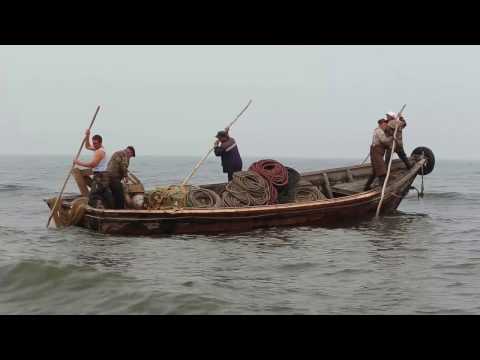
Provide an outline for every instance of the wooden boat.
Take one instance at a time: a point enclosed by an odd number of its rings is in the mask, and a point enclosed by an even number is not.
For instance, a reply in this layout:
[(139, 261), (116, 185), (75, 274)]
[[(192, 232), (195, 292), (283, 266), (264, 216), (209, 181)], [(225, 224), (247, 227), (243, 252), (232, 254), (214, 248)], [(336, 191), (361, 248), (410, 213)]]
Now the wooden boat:
[[(101, 233), (121, 235), (207, 234), (243, 232), (258, 228), (287, 226), (326, 225), (352, 220), (356, 221), (374, 216), (381, 197), (381, 189), (378, 185), (367, 191), (362, 190), (372, 171), (371, 163), (367, 164), (302, 173), (302, 178), (309, 181), (316, 186), (326, 195), (327, 199), (308, 202), (233, 208), (190, 208), (159, 210), (110, 210), (94, 208), (87, 205), (83, 216), (76, 225)], [(404, 197), (409, 191), (413, 182), (418, 175), (426, 175), (433, 170), (435, 160), (432, 152), (428, 148), (420, 147), (415, 149), (410, 157), (412, 168), (408, 171), (402, 161), (392, 160), (391, 172), (381, 209), (381, 214), (386, 214), (396, 209)], [(62, 204), (64, 211), (70, 209), (73, 201), (82, 195), (63, 197)], [(225, 187), (225, 183), (200, 185), (221, 194)], [(46, 202), (52, 207), (52, 198)]]

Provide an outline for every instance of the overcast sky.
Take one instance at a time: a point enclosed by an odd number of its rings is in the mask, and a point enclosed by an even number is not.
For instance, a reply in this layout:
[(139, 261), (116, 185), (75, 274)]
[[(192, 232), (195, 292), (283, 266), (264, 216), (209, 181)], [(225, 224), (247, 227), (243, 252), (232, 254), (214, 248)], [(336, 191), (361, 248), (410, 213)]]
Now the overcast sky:
[(480, 130), (480, 46), (154, 46), (97, 46), (0, 46), (0, 154), (56, 154), (75, 155), (97, 105), (102, 105), (92, 132), (103, 135), (105, 148), (111, 152), (131, 144), (135, 146), (138, 155), (184, 155), (203, 156), (213, 142), (216, 132), (226, 126), (252, 98), (253, 103), (231, 130), (231, 134), (237, 141), (242, 155), (268, 158), (287, 157), (336, 158), (364, 158), (368, 152), (376, 121), (388, 111), (397, 111), (406, 103), (405, 114), (408, 124), (404, 134), (405, 149), (408, 154), (417, 146), (430, 146), (437, 158), (454, 159), (479, 159), (478, 147)]

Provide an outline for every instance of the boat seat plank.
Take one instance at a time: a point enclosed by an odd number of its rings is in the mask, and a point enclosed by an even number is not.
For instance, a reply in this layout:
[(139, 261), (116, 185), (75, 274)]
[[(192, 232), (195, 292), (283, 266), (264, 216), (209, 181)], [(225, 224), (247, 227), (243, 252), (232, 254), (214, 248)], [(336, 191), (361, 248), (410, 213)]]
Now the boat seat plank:
[(335, 184), (335, 186), (332, 186), (332, 191), (335, 192), (347, 195), (358, 194), (356, 193), (362, 192), (364, 187), (367, 180), (368, 179), (359, 179), (351, 182), (339, 183)]

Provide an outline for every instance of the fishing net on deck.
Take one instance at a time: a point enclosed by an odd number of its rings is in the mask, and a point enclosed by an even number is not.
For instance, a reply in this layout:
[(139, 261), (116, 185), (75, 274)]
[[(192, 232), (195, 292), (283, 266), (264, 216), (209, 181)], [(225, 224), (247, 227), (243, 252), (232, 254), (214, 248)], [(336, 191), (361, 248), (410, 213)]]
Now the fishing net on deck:
[(192, 187), (189, 191), (187, 195), (187, 207), (204, 208), (218, 208), (223, 206), (223, 202), (219, 195), (213, 191), (208, 189), (197, 187)]
[(298, 183), (295, 189), (295, 202), (302, 202), (315, 201), (320, 199), (324, 199), (326, 198), (324, 194), (320, 192), (319, 188), (314, 185), (310, 182), (306, 180), (302, 179)]
[[(88, 203), (88, 197), (79, 197), (72, 201), (70, 208), (68, 209), (63, 208), (61, 204), (58, 204), (55, 212), (54, 213), (54, 220), (57, 226), (70, 226), (79, 224), (83, 218), (85, 214)], [(57, 198), (52, 198), (47, 201), (52, 209), (55, 204)]]
[[(252, 206), (265, 205), (270, 203), (272, 195), (271, 192), (272, 187), (268, 181), (254, 171), (242, 171), (234, 173), (232, 181), (227, 184), (222, 196), (223, 203), (225, 207), (237, 207)], [(276, 192), (274, 195), (276, 198)]]
[(152, 210), (156, 210), (170, 208), (181, 208), (186, 207), (187, 201), (187, 196), (190, 186), (171, 185), (171, 186), (162, 187), (158, 187), (153, 190), (145, 192), (145, 204), (147, 209)]

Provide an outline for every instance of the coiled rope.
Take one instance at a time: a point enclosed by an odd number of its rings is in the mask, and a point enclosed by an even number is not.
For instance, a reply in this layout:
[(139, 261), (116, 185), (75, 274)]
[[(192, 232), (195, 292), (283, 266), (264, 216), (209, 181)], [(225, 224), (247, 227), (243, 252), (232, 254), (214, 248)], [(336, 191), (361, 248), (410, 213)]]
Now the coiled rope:
[(232, 181), (227, 184), (225, 191), (222, 195), (223, 203), (225, 207), (237, 207), (250, 206), (265, 205), (270, 203), (272, 194), (271, 193), (271, 189), (272, 187), (267, 180), (255, 172), (251, 171), (243, 171), (234, 173)]
[(322, 193), (320, 192), (319, 188), (314, 185), (310, 182), (303, 179), (299, 181), (295, 190), (295, 202), (302, 202), (315, 201), (320, 199), (324, 199), (327, 197)]
[(187, 207), (204, 208), (218, 208), (223, 206), (223, 202), (219, 195), (213, 191), (208, 189), (197, 187), (192, 187), (187, 195)]
[(263, 177), (272, 184), (277, 187), (281, 187), (287, 185), (288, 181), (288, 172), (285, 166), (277, 161), (269, 159), (261, 160), (254, 163), (249, 167), (248, 171), (253, 171), (257, 173)]
[(255, 172), (261, 176), (269, 183), (270, 187), (270, 195), (271, 193), (269, 204), (274, 204), (278, 203), (278, 192), (284, 189), (284, 188), (288, 183), (289, 179), (288, 172), (287, 168), (277, 161), (270, 159), (264, 159), (266, 160), (261, 160), (254, 163), (249, 167), (249, 171)]
[(211, 190), (203, 188), (191, 186), (172, 185), (165, 187), (159, 187), (145, 193), (145, 205), (148, 210), (156, 210), (174, 208), (183, 208), (187, 207), (204, 208), (215, 208), (222, 207), (223, 204), (222, 200), (218, 194)]

